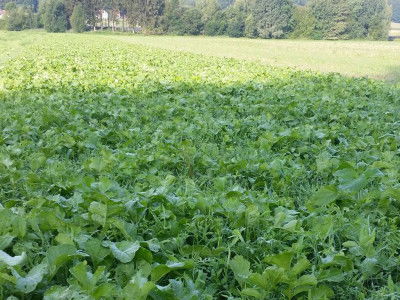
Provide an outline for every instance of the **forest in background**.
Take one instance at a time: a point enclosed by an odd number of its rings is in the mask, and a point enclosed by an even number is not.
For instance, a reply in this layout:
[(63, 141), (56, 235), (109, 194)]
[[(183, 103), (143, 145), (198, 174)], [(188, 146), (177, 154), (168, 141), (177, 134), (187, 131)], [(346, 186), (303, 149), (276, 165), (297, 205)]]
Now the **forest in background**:
[[(107, 28), (124, 31), (131, 30), (148, 34), (203, 35), (215, 36), (220, 35), (235, 37), (266, 38), (348, 39), (369, 39), (378, 40), (387, 39), (391, 20), (400, 21), (400, 0), (338, 0), (183, 0), (20, 0), (11, 2), (2, 0), (0, 4), (6, 11), (1, 26), (9, 30), (21, 30), (31, 28), (44, 28), (50, 32), (63, 32), (71, 28), (77, 32)], [(104, 13), (108, 17), (104, 25)]]

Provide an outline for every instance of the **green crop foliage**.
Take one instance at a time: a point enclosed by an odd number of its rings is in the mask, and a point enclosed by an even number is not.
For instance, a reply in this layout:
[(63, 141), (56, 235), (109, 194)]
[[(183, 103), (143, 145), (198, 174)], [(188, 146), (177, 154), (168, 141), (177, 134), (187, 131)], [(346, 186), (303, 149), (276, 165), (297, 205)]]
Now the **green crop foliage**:
[(400, 295), (400, 92), (398, 88), (367, 79), (346, 78), (336, 74), (325, 75), (288, 69), (267, 67), (256, 63), (168, 51), (135, 45), (100, 35), (50, 34), (41, 37), (40, 43), (28, 43), (14, 56), (6, 59), (0, 69), (0, 299), (190, 299), (398, 299)]

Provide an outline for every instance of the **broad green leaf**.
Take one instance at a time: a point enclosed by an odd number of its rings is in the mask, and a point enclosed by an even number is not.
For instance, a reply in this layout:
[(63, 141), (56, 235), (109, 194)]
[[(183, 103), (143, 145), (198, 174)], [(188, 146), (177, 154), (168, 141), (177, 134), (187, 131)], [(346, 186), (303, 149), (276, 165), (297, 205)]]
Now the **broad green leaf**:
[(63, 233), (59, 233), (55, 238), (56, 241), (60, 244), (67, 244), (74, 245), (74, 242), (70, 234)]
[(374, 255), (375, 252), (373, 246), (376, 237), (376, 233), (375, 229), (371, 229), (369, 223), (362, 225), (361, 227), (359, 235), (359, 243), (358, 241), (359, 246), (363, 249), (366, 256), (370, 256)]
[(244, 281), (249, 277), (251, 273), (250, 268), (250, 264), (243, 256), (237, 255), (230, 261), (229, 265), (232, 270), (234, 274), (236, 279), (240, 282)]
[(363, 189), (368, 183), (369, 179), (374, 177), (375, 175), (373, 174), (377, 174), (379, 173), (369, 171), (360, 175), (353, 169), (347, 168), (338, 171), (334, 173), (334, 174), (338, 179), (340, 183), (339, 188), (342, 190), (347, 191), (352, 193), (356, 193)]
[(151, 280), (155, 282), (156, 282), (164, 276), (172, 271), (177, 270), (185, 269), (189, 269), (193, 267), (193, 265), (192, 261), (178, 262), (174, 261), (170, 261), (165, 264), (162, 264), (155, 266), (151, 272)]
[(311, 265), (310, 261), (306, 258), (301, 258), (292, 268), (290, 272), (295, 276), (299, 275), (300, 274), (309, 268)]
[(124, 288), (123, 291), (123, 298), (124, 300), (128, 300), (132, 299), (132, 296), (135, 295), (135, 299), (140, 300), (146, 300), (148, 295), (156, 286), (154, 282), (148, 281), (146, 277), (143, 277), (140, 271), (135, 274), (135, 275)]
[(153, 268), (153, 269), (151, 272), (151, 280), (155, 282), (156, 282), (161, 278), (170, 272), (171, 270), (169, 267), (163, 264), (162, 264)]
[(80, 286), (85, 290), (90, 292), (91, 289), (94, 288), (96, 282), (93, 282), (89, 276), (93, 278), (93, 274), (89, 273), (88, 269), (87, 268), (87, 263), (88, 262), (84, 261), (80, 263), (69, 269), (70, 273), (76, 278), (79, 283)]
[(88, 166), (89, 168), (94, 170), (98, 172), (102, 172), (107, 166), (107, 161), (105, 160), (101, 157), (97, 157), (90, 159), (88, 162)]
[(138, 242), (136, 242), (124, 241), (115, 243), (109, 242), (103, 242), (103, 246), (109, 247), (112, 253), (116, 259), (123, 263), (128, 263), (133, 260), (137, 251), (138, 251), (140, 247), (140, 243)]
[(22, 264), (25, 261), (27, 257), (25, 252), (24, 251), (21, 255), (12, 257), (12, 256), (1, 250), (0, 251), (0, 263), (2, 263), (8, 266), (14, 266)]
[(263, 296), (257, 289), (253, 288), (246, 288), (242, 290), (241, 293), (244, 296), (248, 296), (253, 297), (257, 299), (263, 299)]
[(5, 248), (9, 247), (15, 237), (11, 235), (7, 234), (6, 235), (0, 236), (0, 250), (4, 250)]
[(320, 153), (317, 158), (316, 160), (317, 170), (318, 172), (322, 172), (331, 167), (332, 167), (332, 160), (331, 162), (332, 157), (330, 153), (325, 151), (321, 153)]
[(321, 259), (321, 261), (324, 267), (337, 266), (339, 266), (343, 268), (343, 270), (349, 271), (353, 269), (353, 262), (351, 258), (341, 253), (333, 255), (327, 256)]
[(358, 244), (356, 242), (352, 241), (347, 241), (342, 244), (344, 247), (350, 248), (354, 247), (358, 247)]
[(364, 277), (368, 278), (376, 274), (380, 269), (378, 265), (378, 260), (374, 257), (367, 257), (362, 261), (360, 269)]
[(20, 276), (17, 271), (13, 270), (12, 271), (13, 274), (16, 279), (16, 289), (21, 292), (25, 293), (29, 293), (35, 290), (38, 284), (42, 281), (43, 277), (48, 271), (48, 267), (46, 263), (42, 263), (32, 268), (29, 272), (25, 277)]
[(67, 244), (63, 244), (61, 245), (53, 246), (48, 249), (47, 254), (47, 258), (49, 270), (51, 276), (55, 275), (58, 269), (75, 256), (79, 255), (76, 248), (72, 245)]
[(275, 288), (277, 284), (282, 283), (287, 281), (287, 277), (286, 273), (288, 273), (282, 268), (281, 268), (274, 266), (270, 266), (272, 267), (267, 267), (262, 274), (254, 273), (249, 276), (248, 281), (248, 282), (261, 288), (265, 290), (266, 291), (271, 291)]
[(105, 225), (107, 218), (107, 205), (97, 202), (91, 202), (89, 209), (89, 215), (92, 220), (97, 223), (103, 226), (105, 226)]
[(15, 284), (16, 284), (16, 278), (6, 273), (0, 272), (0, 279), (3, 279), (1, 280), (0, 281), (1, 282), (5, 282), (3, 281), (9, 282)]
[(348, 276), (347, 272), (338, 268), (332, 267), (334, 268), (330, 268), (320, 271), (318, 274), (318, 281), (335, 282), (342, 282), (345, 278), (347, 274)]
[(328, 300), (334, 297), (334, 293), (332, 289), (329, 287), (325, 285), (321, 285), (321, 286), (314, 287), (314, 288), (310, 290), (309, 296), (308, 299), (311, 300)]
[(313, 217), (310, 219), (312, 227), (312, 231), (310, 232), (310, 236), (324, 240), (332, 233), (334, 224), (334, 218), (330, 215), (325, 215), (323, 216), (317, 216)]
[(97, 268), (94, 274), (88, 270), (87, 262), (83, 261), (70, 269), (70, 272), (73, 276), (78, 282), (80, 287), (84, 290), (95, 299), (100, 299), (103, 297), (109, 297), (114, 289), (113, 285), (108, 283), (104, 283), (99, 285), (96, 284), (102, 279), (103, 275), (104, 277), (105, 267), (103, 266)]
[(273, 264), (286, 270), (289, 270), (291, 265), (291, 264), (294, 254), (293, 252), (282, 252), (282, 253), (265, 257), (264, 260), (266, 262), (270, 264)]
[(110, 283), (109, 283), (106, 282), (101, 284), (94, 289), (91, 294), (93, 298), (97, 300), (104, 299), (109, 299), (113, 297), (114, 297), (115, 293), (114, 294), (115, 288), (115, 286)]
[(110, 250), (109, 249), (102, 246), (102, 242), (98, 239), (94, 238), (92, 238), (85, 242), (84, 246), (85, 252), (89, 254), (90, 258), (92, 259), (95, 264), (97, 264), (101, 263), (104, 259), (106, 257), (110, 254)]
[(321, 188), (308, 200), (307, 205), (308, 209), (312, 210), (319, 207), (324, 207), (328, 205), (336, 200), (338, 196), (338, 192), (334, 186), (326, 186)]
[(70, 286), (60, 286), (56, 285), (49, 288), (49, 289), (45, 291), (43, 299), (46, 300), (62, 300), (66, 299), (69, 300), (82, 299), (82, 293), (79, 291), (75, 289)]
[(293, 285), (296, 286), (310, 285), (313, 286), (317, 284), (317, 278), (313, 275), (303, 275), (295, 281)]
[(13, 162), (8, 155), (0, 154), (0, 161), (6, 168), (10, 168), (13, 164)]
[(313, 287), (317, 285), (318, 281), (314, 275), (303, 275), (298, 279), (293, 282), (290, 283), (290, 287), (286, 292), (287, 295), (289, 299), (291, 299), (295, 296), (301, 293), (311, 291)]

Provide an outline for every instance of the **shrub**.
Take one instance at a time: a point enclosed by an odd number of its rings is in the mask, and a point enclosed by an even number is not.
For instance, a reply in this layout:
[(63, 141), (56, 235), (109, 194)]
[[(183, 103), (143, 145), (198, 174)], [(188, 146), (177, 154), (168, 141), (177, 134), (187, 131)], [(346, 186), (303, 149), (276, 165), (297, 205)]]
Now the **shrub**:
[(245, 21), (245, 28), (244, 35), (249, 38), (253, 38), (257, 37), (257, 31), (256, 26), (253, 15), (249, 14), (251, 15), (248, 15)]
[(227, 23), (226, 16), (223, 11), (219, 11), (205, 24), (204, 33), (207, 35), (215, 36), (216, 35), (222, 35), (226, 34), (228, 24)]
[(292, 0), (256, 0), (256, 4), (253, 12), (255, 21), (257, 26), (257, 30), (260, 36), (264, 38), (284, 38), (286, 34), (292, 31), (293, 27), (293, 14), (294, 6)]
[(78, 3), (74, 8), (71, 16), (70, 21), (72, 28), (73, 31), (79, 33), (84, 32), (86, 29), (86, 20), (85, 13), (83, 7), (81, 3)]
[(59, 0), (50, 0), (46, 3), (44, 19), (44, 25), (45, 29), (49, 32), (65, 32), (67, 28), (67, 18), (66, 9), (64, 3)]
[(182, 26), (181, 30), (183, 34), (196, 35), (200, 34), (203, 29), (202, 15), (200, 10), (199, 12), (199, 10), (195, 8), (191, 8), (191, 9), (186, 10), (183, 15), (181, 20), (182, 22)]
[(309, 8), (310, 7), (298, 6), (295, 9), (293, 17), (294, 21), (294, 30), (290, 35), (291, 38), (314, 38), (314, 32), (316, 21), (315, 17), (312, 14)]
[(244, 34), (245, 24), (243, 19), (239, 17), (234, 17), (228, 21), (227, 32), (227, 34), (231, 37), (242, 37)]
[(10, 31), (19, 31), (33, 27), (33, 15), (31, 10), (24, 6), (16, 6), (16, 4), (12, 2), (11, 2), (6, 5), (6, 10), (7, 12), (4, 23), (5, 29), (9, 30)]

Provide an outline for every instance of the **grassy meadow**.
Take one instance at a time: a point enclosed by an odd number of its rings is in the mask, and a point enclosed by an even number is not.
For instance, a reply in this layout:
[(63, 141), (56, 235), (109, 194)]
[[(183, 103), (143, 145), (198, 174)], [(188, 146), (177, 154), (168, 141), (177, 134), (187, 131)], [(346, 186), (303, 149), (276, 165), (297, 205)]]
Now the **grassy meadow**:
[(34, 43), (39, 43), (41, 39), (44, 35), (42, 32), (33, 31), (25, 32), (6, 32), (0, 30), (0, 66), (12, 58), (18, 56), (21, 52), (21, 51), (25, 49), (30, 45)]
[[(189, 48), (204, 40), (203, 51), (220, 40), (219, 48), (238, 49), (248, 41), (217, 38), (135, 37), (86, 34), (47, 34), (40, 32), (0, 33), (0, 292), (0, 299), (89, 300), (111, 299), (132, 300), (208, 300), (215, 299), (244, 300), (400, 299), (400, 140), (399, 136), (400, 92), (398, 87), (374, 80), (270, 66), (247, 59), (226, 58), (161, 49), (140, 44), (152, 41), (158, 48), (172, 39), (177, 44), (190, 40)], [(397, 47), (396, 43), (269, 41), (251, 40), (257, 53), (264, 53), (266, 45), (333, 45), (363, 45), (382, 49)]]
[(394, 83), (400, 82), (400, 42), (396, 41), (391, 42), (387, 41), (323, 41), (301, 40), (272, 40), (219, 37), (210, 37), (202, 36), (196, 37), (174, 36), (145, 36), (141, 35), (129, 36), (114, 35), (112, 38), (126, 42), (176, 51), (183, 51), (212, 56), (234, 58), (253, 61), (268, 65), (284, 67), (291, 67), (303, 70), (311, 70), (319, 72), (337, 72), (347, 76), (360, 77), (367, 77)]

